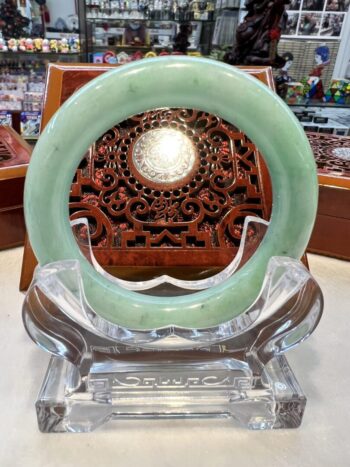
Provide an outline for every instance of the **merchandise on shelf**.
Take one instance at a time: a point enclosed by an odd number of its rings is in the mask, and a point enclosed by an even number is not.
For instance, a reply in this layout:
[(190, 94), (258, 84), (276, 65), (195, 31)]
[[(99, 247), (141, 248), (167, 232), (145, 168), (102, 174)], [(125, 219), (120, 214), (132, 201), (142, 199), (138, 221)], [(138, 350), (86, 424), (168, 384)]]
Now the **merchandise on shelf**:
[(41, 103), (44, 91), (44, 77), (43, 73), (37, 73), (32, 71), (27, 73), (10, 72), (6, 71), (0, 75), (0, 110), (8, 110), (12, 111), (31, 110), (39, 111), (41, 107)]
[(94, 24), (92, 39), (93, 45), (97, 47), (126, 46), (148, 47), (152, 46), (159, 47), (167, 47), (172, 45), (177, 32), (176, 23), (168, 21), (164, 22), (146, 21), (148, 22), (139, 22), (128, 20), (121, 20), (119, 21), (114, 21), (110, 24)]
[(8, 47), (5, 40), (1, 37), (0, 38), (0, 51), (6, 52), (7, 50), (8, 52)]
[[(22, 52), (25, 52), (26, 50), (26, 39), (24, 38), (22, 38), (18, 40), (18, 50)], [(16, 50), (11, 50), (14, 51)]]
[(350, 104), (350, 80), (340, 79), (332, 79), (329, 89), (325, 92), (325, 98), (326, 102), (341, 104)]
[(2, 125), (8, 126), (12, 126), (12, 114), (8, 111), (0, 111), (0, 126), (4, 126)]
[(34, 48), (33, 39), (29, 38), (27, 38), (25, 42), (26, 51), (32, 53), (30, 52), (34, 52)]
[(307, 98), (323, 100), (325, 96), (323, 86), (323, 82), (321, 78), (323, 73), (324, 68), (329, 65), (330, 61), (330, 50), (328, 46), (323, 44), (315, 48), (315, 55), (314, 59), (315, 61), (315, 67), (310, 71), (308, 79), (306, 80), (307, 88), (306, 86), (307, 91), (306, 96)]
[(103, 63), (116, 64), (117, 62), (116, 54), (112, 51), (107, 51), (107, 52), (103, 54)]
[(68, 41), (66, 38), (63, 38), (59, 43), (59, 51), (62, 53), (68, 53), (70, 51)]
[(43, 92), (25, 92), (24, 95), (23, 106), (23, 110), (26, 111), (40, 111), (41, 109), (41, 105), (43, 96)]
[(307, 80), (308, 89), (307, 92), (306, 97), (310, 99), (314, 99), (323, 100), (324, 94), (322, 80), (317, 76), (310, 76)]
[(119, 64), (124, 64), (130, 61), (131, 61), (129, 55), (125, 52), (120, 52), (116, 57)]
[(298, 82), (288, 82), (290, 83), (285, 83), (286, 90), (285, 101), (289, 104), (297, 104), (302, 103), (302, 102), (304, 98), (304, 86), (302, 83)]
[(348, 108), (341, 108), (333, 106), (320, 106), (316, 105), (307, 105), (293, 106), (293, 111), (303, 127), (305, 131), (309, 131), (332, 134), (347, 136), (350, 132), (350, 116)]
[(45, 53), (49, 53), (50, 51), (50, 41), (47, 39), (43, 39), (42, 46), (42, 52)]
[(43, 39), (39, 38), (35, 38), (33, 42), (34, 46), (35, 53), (36, 52), (42, 52), (43, 50)]
[(7, 50), (9, 50), (13, 52), (17, 52), (18, 50), (18, 42), (17, 40), (13, 38), (14, 39), (10, 39), (8, 42)]
[[(151, 51), (144, 53), (140, 50), (136, 50), (136, 51), (128, 55), (124, 50), (116, 55), (113, 51), (109, 51), (105, 53), (99, 52), (93, 54), (92, 57), (93, 63), (102, 63), (117, 64), (121, 65), (129, 62), (138, 60), (142, 59), (153, 58), (158, 56), (173, 55), (184, 55), (179, 52), (174, 52), (170, 53), (166, 50), (162, 50), (158, 53)], [(201, 56), (200, 52), (189, 52), (188, 55), (193, 56)]]
[(11, 86), (7, 87), (5, 86), (1, 86), (0, 95), (0, 110), (22, 110), (22, 106), (24, 95), (23, 89), (17, 88), (11, 88)]
[(35, 138), (39, 137), (41, 118), (41, 113), (37, 111), (26, 111), (21, 113), (21, 133), (22, 137), (27, 138)]
[(135, 19), (166, 20), (184, 21), (199, 20), (204, 21), (213, 20), (215, 6), (214, 1), (206, 1), (206, 2), (195, 0), (191, 2), (184, 0), (170, 0), (166, 1), (156, 0), (144, 0), (142, 3), (137, 0), (132, 0), (128, 2), (121, 0), (114, 1), (94, 0), (86, 0), (87, 14), (87, 19)]
[(41, 53), (80, 53), (80, 41), (78, 37), (72, 36), (68, 38), (64, 37), (60, 39), (55, 39), (29, 38), (22, 38), (18, 39), (12, 38), (7, 41), (0, 37), (0, 52), (21, 52), (34, 53), (32, 52)]

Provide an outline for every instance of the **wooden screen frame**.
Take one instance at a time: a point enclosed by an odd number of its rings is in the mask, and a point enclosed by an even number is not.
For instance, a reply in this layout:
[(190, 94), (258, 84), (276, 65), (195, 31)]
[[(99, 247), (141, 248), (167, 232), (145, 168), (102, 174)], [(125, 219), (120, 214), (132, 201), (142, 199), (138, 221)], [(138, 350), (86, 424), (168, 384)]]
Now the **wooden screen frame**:
[(11, 248), (23, 245), (25, 237), (25, 229), (23, 209), (23, 193), (25, 177), (32, 150), (30, 146), (15, 130), (8, 126), (0, 126), (0, 136), (1, 150), (3, 155), (8, 158), (0, 162), (0, 250)]

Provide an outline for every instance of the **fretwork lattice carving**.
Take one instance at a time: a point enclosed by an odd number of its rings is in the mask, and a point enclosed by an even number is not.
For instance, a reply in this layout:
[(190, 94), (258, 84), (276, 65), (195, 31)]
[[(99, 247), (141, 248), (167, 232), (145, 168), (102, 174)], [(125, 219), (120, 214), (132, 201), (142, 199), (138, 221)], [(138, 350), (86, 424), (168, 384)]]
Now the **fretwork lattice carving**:
[[(248, 215), (259, 216), (266, 219), (270, 216), (271, 194), (265, 167), (254, 145), (236, 128), (219, 118), (201, 111), (178, 109), (159, 109), (135, 116), (114, 127), (98, 140), (78, 169), (71, 191), (70, 206), (72, 218), (88, 217), (90, 225), (90, 232), (95, 254), (98, 259), (105, 249), (110, 254), (106, 264), (129, 265), (131, 252), (147, 252), (144, 258), (138, 253), (138, 265), (175, 265), (192, 264), (190, 252), (204, 252), (200, 263), (222, 266), (234, 256), (239, 246), (244, 218)], [(182, 180), (174, 183), (154, 183), (142, 177), (132, 162), (133, 148), (137, 140), (147, 132), (159, 128), (174, 129), (183, 132), (193, 143), (199, 161), (194, 171)], [(173, 254), (164, 254), (166, 249)]]
[(350, 178), (350, 138), (342, 136), (329, 135), (318, 133), (308, 133), (308, 138), (314, 154), (318, 170), (318, 175), (333, 175)]

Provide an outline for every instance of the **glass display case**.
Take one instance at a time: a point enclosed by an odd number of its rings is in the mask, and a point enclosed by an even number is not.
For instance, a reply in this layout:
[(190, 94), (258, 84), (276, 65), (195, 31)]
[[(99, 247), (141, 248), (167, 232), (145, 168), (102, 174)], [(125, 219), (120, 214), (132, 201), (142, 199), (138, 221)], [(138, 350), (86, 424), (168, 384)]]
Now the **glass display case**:
[[(42, 95), (46, 63), (55, 61), (68, 62), (123, 63), (144, 57), (177, 52), (183, 53), (184, 47), (188, 54), (199, 54), (222, 60), (225, 52), (234, 42), (237, 25), (242, 21), (246, 12), (244, 0), (222, 0), (205, 2), (177, 0), (151, 0), (122, 2), (118, 0), (68, 0), (59, 5), (51, 0), (47, 0), (46, 4), (49, 14), (34, 1), (26, 0), (18, 4), (18, 12), (29, 19), (29, 23), (24, 29), (26, 37), (16, 39), (0, 37), (0, 124), (9, 122), (20, 132), (21, 112), (33, 112), (23, 117), (34, 125), (25, 124), (26, 128), (39, 127), (36, 112), (40, 112), (40, 92)], [(346, 65), (349, 61), (350, 19), (348, 12), (348, 2), (344, 3), (341, 11), (330, 11), (331, 5), (324, 1), (321, 8), (313, 13), (325, 21), (329, 15), (337, 15), (342, 21), (342, 28), (339, 34), (326, 34), (320, 26), (318, 34), (300, 35), (302, 24), (310, 6), (305, 0), (287, 7), (284, 30), (278, 46), (279, 54), (287, 60), (286, 68), (273, 72), (285, 88), (285, 94), (280, 96), (300, 114), (304, 112), (300, 120), (306, 130), (333, 132), (337, 134), (348, 134), (350, 125), (341, 109), (350, 105), (350, 81), (344, 78)], [(321, 119), (315, 123), (310, 113), (315, 112)], [(291, 22), (297, 20), (295, 29)]]
[(12, 2), (0, 1), (0, 15), (2, 22), (2, 26), (0, 30), (0, 125), (10, 125), (26, 139), (35, 140), (39, 134), (41, 114), (41, 105), (45, 81), (46, 67), (49, 62), (79, 62), (85, 59), (80, 47), (82, 39), (79, 28), (78, 13), (79, 4), (73, 1), (63, 2), (60, 8), (52, 2), (37, 2), (29, 0), (24, 0), (20, 2)]
[(105, 1), (91, 0), (81, 0), (80, 10), (85, 10), (84, 20), (85, 24), (83, 28), (86, 33), (86, 51), (88, 60), (96, 62), (103, 61), (103, 54), (109, 50), (117, 54), (122, 51), (132, 53), (139, 50), (143, 55), (150, 51), (158, 54), (162, 52), (170, 53), (174, 51), (174, 45), (176, 38), (181, 32), (180, 25), (186, 24), (185, 40), (188, 52), (199, 52), (204, 55), (210, 53), (212, 36), (214, 27), (214, 15), (215, 7), (213, 2), (154, 1), (136, 2)]
[(39, 132), (41, 116), (41, 107), (45, 83), (46, 67), (49, 62), (71, 62), (81, 61), (82, 54), (78, 53), (73, 53), (65, 54), (61, 53), (23, 52), (0, 51), (0, 125), (3, 124), (11, 126), (26, 139), (35, 140), (39, 136)]

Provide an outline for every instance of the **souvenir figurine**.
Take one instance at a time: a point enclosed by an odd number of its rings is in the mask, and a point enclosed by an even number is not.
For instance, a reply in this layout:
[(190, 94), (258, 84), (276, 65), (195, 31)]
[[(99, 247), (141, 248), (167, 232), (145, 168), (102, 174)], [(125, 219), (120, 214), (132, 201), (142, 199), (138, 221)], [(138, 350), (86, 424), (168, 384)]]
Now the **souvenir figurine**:
[(73, 50), (75, 53), (79, 53), (80, 51), (80, 39), (76, 37), (75, 39), (74, 37), (74, 41)]
[(0, 38), (0, 51), (7, 51), (8, 49), (6, 42), (1, 36)]
[(43, 46), (43, 40), (40, 38), (35, 38), (34, 41), (34, 48), (36, 52), (42, 52)]
[(284, 84), (285, 92), (284, 97), (283, 97), (288, 104), (300, 104), (303, 102), (304, 98), (304, 86), (302, 83), (298, 82), (288, 82)]
[(34, 52), (34, 48), (33, 41), (31, 38), (27, 38), (25, 41), (25, 48), (27, 52)]
[(306, 87), (307, 91), (306, 97), (312, 99), (324, 100), (325, 95), (324, 92), (322, 80), (321, 78), (323, 70), (330, 62), (330, 53), (329, 49), (325, 44), (321, 44), (320, 46), (315, 49), (315, 68), (309, 73), (309, 77), (304, 80), (308, 86)]
[(153, 58), (157, 57), (157, 55), (154, 51), (150, 51), (145, 54), (145, 58)]
[(80, 51), (80, 42), (79, 38), (75, 37), (73, 37), (69, 39), (69, 43), (70, 51), (74, 53), (79, 53)]
[(289, 74), (289, 70), (293, 63), (294, 58), (293, 53), (287, 52), (282, 55), (282, 57), (285, 61), (285, 65), (279, 70), (279, 74), (275, 79), (276, 91), (279, 96), (284, 99), (286, 96), (287, 88), (287, 84), (292, 82), (293, 78)]
[(0, 51), (6, 52), (7, 50), (8, 52), (8, 46), (6, 45), (6, 41), (2, 38), (0, 38)]
[(57, 53), (58, 51), (58, 41), (55, 39), (51, 40), (50, 41), (50, 51), (54, 53)]
[(43, 39), (42, 44), (42, 52), (47, 53), (51, 52), (50, 51), (50, 43), (48, 39)]
[(200, 51), (188, 51), (187, 54), (188, 56), (195, 57), (202, 57), (202, 55)]
[(117, 62), (120, 64), (124, 64), (130, 61), (130, 59), (129, 55), (125, 52), (120, 52), (117, 56)]
[(140, 51), (136, 51), (132, 54), (131, 59), (131, 61), (134, 61), (139, 60), (143, 58), (143, 53)]
[(68, 53), (69, 51), (68, 40), (66, 38), (62, 38), (60, 42), (59, 43), (59, 51), (62, 53)]
[(25, 38), (21, 38), (20, 40), (19, 38), (18, 45), (18, 49), (23, 52), (27, 51), (26, 50), (26, 40)]
[(93, 63), (98, 64), (103, 63), (103, 53), (101, 52), (97, 52), (92, 55)]
[(103, 54), (103, 63), (116, 64), (117, 62), (116, 54), (112, 51), (107, 51), (107, 52)]
[(11, 38), (8, 43), (8, 48), (13, 52), (17, 52), (18, 50), (18, 40), (14, 38)]
[(68, 39), (68, 45), (70, 52), (75, 52), (74, 48), (75, 44), (75, 38), (71, 36)]
[(342, 79), (332, 79), (329, 88), (325, 94), (325, 101), (335, 103), (342, 104), (346, 104), (350, 103), (350, 80)]

